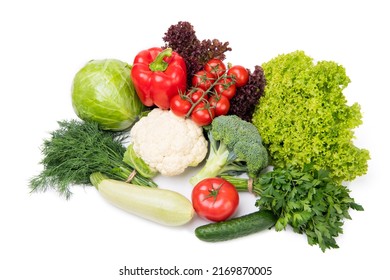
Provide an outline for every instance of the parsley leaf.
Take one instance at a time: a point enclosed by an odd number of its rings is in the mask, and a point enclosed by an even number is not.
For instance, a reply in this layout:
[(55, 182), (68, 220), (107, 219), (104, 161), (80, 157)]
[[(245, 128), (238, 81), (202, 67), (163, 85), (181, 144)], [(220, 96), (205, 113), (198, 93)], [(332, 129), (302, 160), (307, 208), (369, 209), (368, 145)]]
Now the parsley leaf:
[(256, 202), (256, 204), (259, 208), (273, 211), (279, 218), (275, 226), (276, 231), (284, 230), (289, 224), (296, 233), (306, 234), (309, 245), (318, 245), (322, 251), (332, 248), (338, 248), (335, 238), (344, 231), (342, 229), (344, 219), (351, 219), (348, 210), (353, 209), (359, 211), (364, 211), (363, 207), (355, 202), (349, 195), (349, 189), (336, 181), (331, 179), (329, 171), (321, 170), (317, 171), (312, 165), (306, 165), (302, 170), (290, 166), (286, 168), (277, 168), (269, 172), (264, 174), (255, 180), (254, 187), (260, 196)]

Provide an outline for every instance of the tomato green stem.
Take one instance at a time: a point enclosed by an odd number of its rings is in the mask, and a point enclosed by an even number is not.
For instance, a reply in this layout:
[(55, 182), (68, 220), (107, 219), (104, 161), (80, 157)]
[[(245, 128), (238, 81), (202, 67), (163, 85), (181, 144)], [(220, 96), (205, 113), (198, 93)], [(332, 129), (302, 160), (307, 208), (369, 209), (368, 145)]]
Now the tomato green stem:
[(218, 195), (221, 188), (223, 184), (222, 182), (221, 184), (216, 187), (217, 188), (212, 187), (212, 189), (208, 190), (209, 192), (209, 196), (208, 194), (205, 198), (205, 200), (211, 197), (215, 198), (214, 199), (214, 203), (216, 200)]
[(160, 52), (154, 60), (154, 61), (149, 64), (149, 69), (154, 72), (159, 71), (163, 72), (167, 69), (169, 64), (166, 62), (164, 60), (165, 57), (169, 57), (172, 56), (172, 50), (171, 48), (167, 48)]
[[(187, 113), (185, 117), (188, 118), (190, 117), (195, 107), (202, 102), (208, 103), (207, 99), (203, 98), (208, 95), (208, 94), (214, 87), (214, 86), (218, 84), (219, 82), (226, 74), (225, 74), (221, 76), (220, 76), (216, 79), (214, 81), (210, 87), (207, 90), (203, 91), (201, 98), (199, 98), (196, 102), (192, 102), (192, 105), (190, 109)], [(191, 89), (195, 92), (198, 88), (195, 87)], [(210, 111), (208, 107), (209, 112), (210, 114)], [(191, 102), (191, 99), (190, 100)]]

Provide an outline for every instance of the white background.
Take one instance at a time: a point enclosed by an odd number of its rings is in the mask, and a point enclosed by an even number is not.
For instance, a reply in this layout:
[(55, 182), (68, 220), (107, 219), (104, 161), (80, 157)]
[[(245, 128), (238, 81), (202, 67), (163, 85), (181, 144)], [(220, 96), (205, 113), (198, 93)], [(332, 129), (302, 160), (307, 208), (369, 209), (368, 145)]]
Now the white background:
[[(133, 276), (119, 276), (119, 269), (124, 267), (165, 268), (201, 268), (209, 270), (209, 274), (198, 279), (218, 279), (222, 277), (210, 276), (213, 266), (271, 266), (273, 274), (266, 279), (389, 279), (389, 182), (388, 178), (389, 142), (386, 135), (389, 125), (389, 56), (388, 29), (390, 25), (386, 1), (203, 1), (117, 1), (27, 1), (0, 1), (0, 119), (1, 123), (0, 242), (0, 279), (106, 279), (147, 279)], [(41, 156), (39, 148), (49, 131), (56, 129), (58, 120), (75, 118), (71, 105), (70, 88), (74, 74), (90, 59), (117, 58), (130, 63), (139, 50), (163, 45), (162, 38), (168, 27), (181, 20), (193, 23), (199, 39), (217, 39), (230, 42), (233, 51), (228, 54), (227, 61), (252, 68), (280, 54), (300, 49), (317, 60), (333, 60), (343, 65), (352, 81), (345, 92), (350, 104), (357, 101), (362, 107), (364, 123), (356, 131), (355, 145), (370, 150), (372, 159), (369, 163), (369, 173), (350, 183), (352, 197), (366, 208), (364, 212), (351, 211), (353, 220), (344, 222), (344, 234), (337, 239), (340, 248), (322, 253), (318, 247), (309, 246), (305, 238), (288, 230), (282, 232), (268, 231), (229, 242), (214, 244), (199, 241), (193, 234), (194, 228), (203, 222), (198, 219), (183, 228), (168, 228), (145, 221), (118, 210), (105, 202), (94, 188), (73, 187), (74, 195), (69, 202), (52, 192), (29, 195), (28, 180), (39, 172)], [(178, 178), (157, 178), (161, 187), (174, 189), (186, 195), (192, 190), (187, 180), (190, 172)], [(254, 210), (254, 197), (243, 195), (238, 215)], [(176, 276), (163, 279), (192, 279), (193, 277)], [(225, 279), (262, 278), (252, 276), (240, 277), (235, 276)]]

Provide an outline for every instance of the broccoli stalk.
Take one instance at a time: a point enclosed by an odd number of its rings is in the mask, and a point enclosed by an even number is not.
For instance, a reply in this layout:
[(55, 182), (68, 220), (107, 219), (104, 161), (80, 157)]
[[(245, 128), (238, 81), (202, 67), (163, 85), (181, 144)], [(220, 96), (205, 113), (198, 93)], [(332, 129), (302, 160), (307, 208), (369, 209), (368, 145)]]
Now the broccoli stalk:
[(234, 151), (230, 151), (226, 145), (222, 141), (218, 141), (214, 139), (211, 132), (208, 132), (208, 136), (210, 147), (209, 155), (207, 159), (206, 163), (200, 171), (194, 176), (190, 180), (190, 184), (194, 185), (203, 179), (208, 178), (216, 177), (225, 174), (234, 175), (238, 175), (247, 171), (247, 168), (244, 162), (239, 159)]
[(210, 147), (208, 156), (205, 164), (201, 170), (194, 176), (190, 179), (190, 183), (193, 185), (206, 178), (210, 178), (225, 175), (237, 175), (247, 172), (249, 177), (254, 178), (259, 174), (261, 170), (268, 166), (268, 156), (266, 148), (263, 146), (261, 137), (256, 128), (250, 123), (234, 115), (220, 116), (214, 119), (207, 133)]

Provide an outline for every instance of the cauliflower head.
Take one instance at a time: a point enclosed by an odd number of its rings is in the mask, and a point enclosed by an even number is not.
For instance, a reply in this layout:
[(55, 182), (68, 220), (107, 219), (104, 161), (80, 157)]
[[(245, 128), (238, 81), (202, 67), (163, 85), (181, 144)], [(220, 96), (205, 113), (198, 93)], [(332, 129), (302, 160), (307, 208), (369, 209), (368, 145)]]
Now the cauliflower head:
[(171, 111), (155, 108), (146, 116), (140, 119), (132, 128), (130, 132), (130, 139), (133, 144), (133, 148), (136, 154), (151, 168), (166, 176), (174, 176), (183, 173), (188, 166), (196, 166), (206, 158), (208, 143), (203, 134), (203, 129), (194, 123), (191, 119), (187, 119), (174, 115)]

